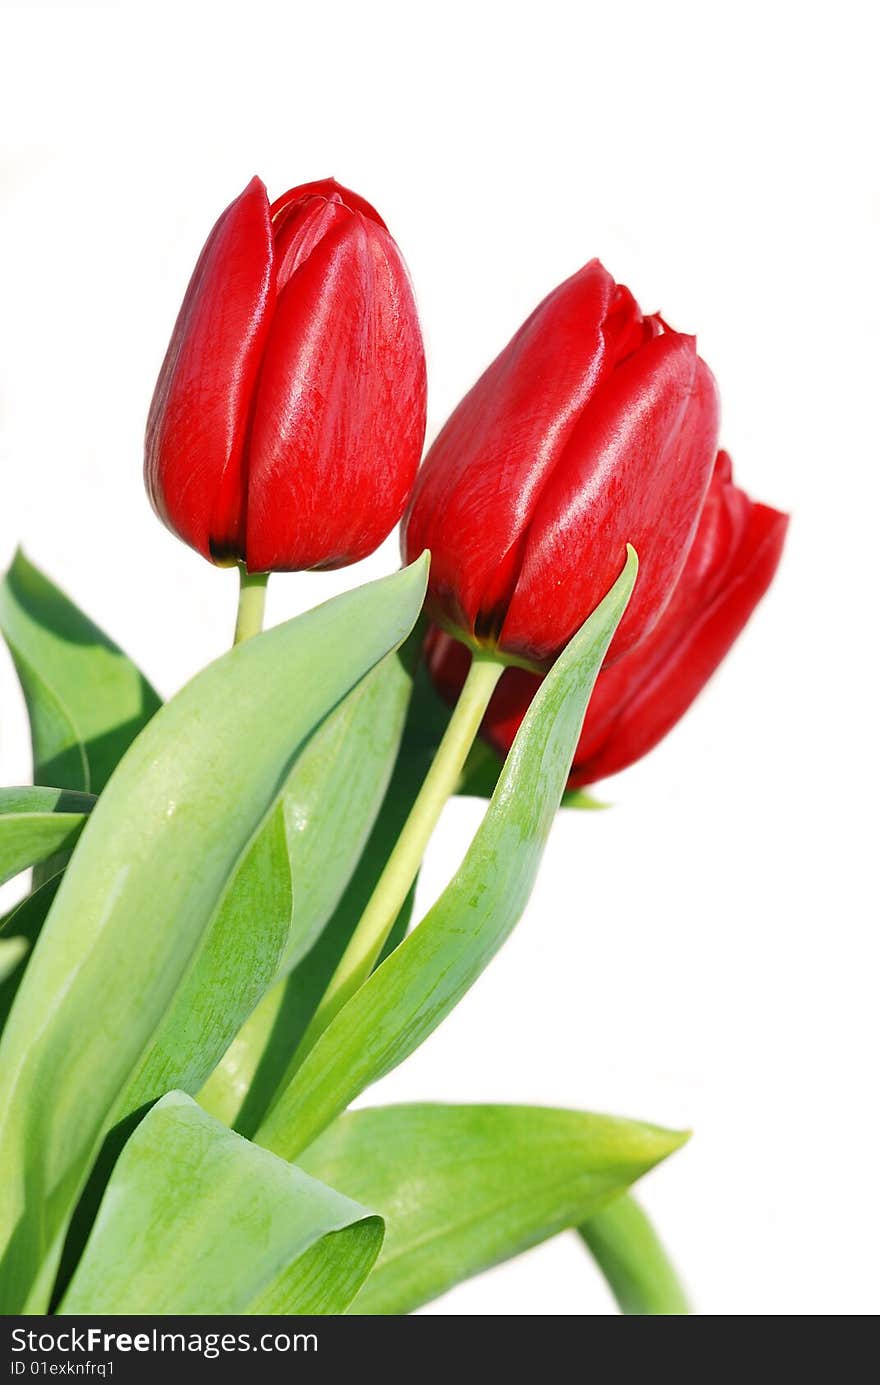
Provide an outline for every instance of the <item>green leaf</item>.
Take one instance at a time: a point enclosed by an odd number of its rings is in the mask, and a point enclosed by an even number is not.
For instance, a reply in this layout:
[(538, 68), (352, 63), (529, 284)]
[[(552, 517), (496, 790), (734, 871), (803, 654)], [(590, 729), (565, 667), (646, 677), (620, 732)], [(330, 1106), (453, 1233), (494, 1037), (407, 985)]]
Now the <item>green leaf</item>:
[(290, 970), (307, 954), (336, 908), (356, 867), (386, 794), (400, 744), (412, 685), (412, 661), (417, 651), (408, 640), (407, 646), (384, 659), (345, 699), (319, 729), (301, 754), (285, 787), (283, 799), (289, 849), (297, 895), (297, 927), (283, 965)]
[(34, 864), (45, 861), (59, 853), (70, 851), (81, 832), (95, 800), (89, 795), (52, 788), (25, 788), (0, 789), (0, 885)]
[(421, 632), (418, 626), (400, 650), (386, 657), (329, 716), (298, 759), (283, 792), (288, 848), (296, 881), (296, 929), (281, 968), (293, 973), (270, 991), (242, 1027), (198, 1096), (202, 1107), (245, 1134), (251, 1134), (263, 1115), (359, 916), (351, 919), (352, 875), (361, 859), (356, 875), (362, 879), (364, 861), (375, 859), (378, 813), (385, 822), (395, 790), (388, 784), (398, 753), (412, 685), (412, 667), (421, 649)]
[(203, 1070), (205, 1037), (224, 1032), (229, 1038), (231, 1021), (219, 1010), (225, 1000), (234, 1003), (236, 1014), (248, 1013), (271, 985), (277, 973), (281, 951), (289, 937), (294, 909), (293, 893), (282, 803), (278, 803), (242, 858), (221, 899), (209, 929), (204, 934), (195, 963), (182, 972), (176, 989), (114, 1105), (117, 1112), (128, 1113), (143, 1103), (144, 1094), (167, 1090), (172, 1083), (198, 1083), (190, 1073)]
[[(490, 798), (496, 786), (504, 762), (493, 749), (481, 741), (477, 741), (468, 757), (457, 792), (460, 796), (483, 797)], [(599, 800), (583, 789), (568, 789), (563, 793), (560, 806), (585, 811), (597, 811), (607, 809), (610, 805)]]
[(11, 976), (17, 969), (22, 959), (26, 956), (29, 946), (28, 939), (19, 936), (0, 939), (0, 993)]
[(278, 967), (290, 931), (277, 920), (256, 940), (245, 928), (221, 951), (218, 939), (228, 935), (223, 899), (283, 789), (293, 759), (317, 726), (362, 677), (405, 638), (418, 614), (425, 587), (426, 561), (421, 560), (398, 574), (357, 589), (235, 648), (200, 674), (154, 717), (127, 753), (102, 794), (67, 870), (19, 990), (0, 1048), (4, 1088), (0, 1096), (0, 1246), (4, 1247), (0, 1292), (3, 1311), (44, 1311), (68, 1218), (108, 1131), (173, 1085), (195, 1093), (200, 1087), (259, 998), (266, 974)]
[(174, 1091), (156, 1104), (127, 1142), (113, 1173), (82, 1259), (60, 1307), (60, 1314), (103, 1315), (135, 1314), (168, 1315), (343, 1314), (374, 1263), (382, 1240), (382, 1220), (313, 1178), (229, 1131), (183, 1094)]
[[(236, 1035), (198, 1094), (200, 1106), (219, 1120), (246, 1135), (250, 1134), (245, 1109), (254, 1099), (257, 1078), (274, 1043), (280, 1042), (287, 1057), (287, 1007), (290, 1001), (296, 1002), (299, 973), (298, 967), (268, 991)], [(281, 1058), (282, 1070), (288, 1057)]]
[[(402, 746), (379, 813), (353, 875), (332, 916), (309, 951), (287, 978), (272, 988), (246, 1022), (199, 1095), (200, 1103), (217, 1117), (249, 1137), (256, 1130), (278, 1088), (291, 1057), (312, 1018), (397, 839), (428, 768), (428, 758)], [(388, 955), (405, 934), (412, 908), (412, 890), (383, 954)], [(300, 924), (301, 876), (297, 874), (297, 928)], [(388, 659), (375, 672), (385, 671)]]
[(4, 1027), (24, 972), (24, 963), (38, 936), (60, 883), (61, 874), (57, 873), (21, 901), (0, 920), (0, 933), (5, 947), (7, 941), (18, 945), (6, 951), (7, 966), (0, 983), (0, 1031)]
[(120, 757), (161, 704), (158, 695), (128, 657), (19, 551), (0, 586), (0, 627), (10, 649), (24, 693), (30, 720), (36, 781), (97, 793), (103, 788)]
[(685, 1293), (663, 1246), (645, 1213), (631, 1196), (624, 1195), (579, 1227), (579, 1233), (600, 1267), (623, 1313), (627, 1315), (687, 1315), (690, 1311)]
[(562, 806), (584, 811), (607, 811), (612, 805), (596, 798), (585, 789), (570, 789), (563, 795)]
[(386, 1239), (376, 1267), (351, 1309), (356, 1314), (406, 1314), (462, 1281), (575, 1225), (595, 1212), (683, 1143), (686, 1136), (627, 1120), (567, 1110), (516, 1106), (455, 1106), (418, 1104), (364, 1110), (343, 1114), (298, 1161), (310, 1173), (380, 1211), (386, 1221)]
[(635, 581), (637, 562), (633, 549), (616, 584), (557, 661), (533, 700), (509, 755), (485, 817), (458, 872), (426, 917), (337, 1014), (281, 1093), (256, 1134), (258, 1142), (292, 1159), (358, 1094), (408, 1056), (457, 1004), (503, 943), (525, 908), (566, 780), (592, 686)]

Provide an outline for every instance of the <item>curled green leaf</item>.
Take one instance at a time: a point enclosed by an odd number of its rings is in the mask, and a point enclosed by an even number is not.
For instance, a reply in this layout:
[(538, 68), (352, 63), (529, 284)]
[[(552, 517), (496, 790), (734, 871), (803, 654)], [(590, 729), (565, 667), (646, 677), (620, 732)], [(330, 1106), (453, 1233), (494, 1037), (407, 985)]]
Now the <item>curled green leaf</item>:
[(362, 1206), (228, 1130), (182, 1093), (173, 1092), (156, 1104), (128, 1141), (113, 1172), (83, 1256), (59, 1310), (62, 1315), (192, 1315), (343, 1314), (371, 1268), (382, 1242), (382, 1220)]

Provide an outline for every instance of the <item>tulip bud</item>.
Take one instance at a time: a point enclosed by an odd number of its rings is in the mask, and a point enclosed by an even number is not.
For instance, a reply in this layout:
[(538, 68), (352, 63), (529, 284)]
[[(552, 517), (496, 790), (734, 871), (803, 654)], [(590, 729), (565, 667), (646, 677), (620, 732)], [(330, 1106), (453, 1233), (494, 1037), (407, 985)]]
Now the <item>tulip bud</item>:
[(511, 661), (546, 669), (609, 589), (625, 558), (627, 541), (639, 554), (639, 580), (611, 648), (617, 658), (648, 634), (670, 597), (691, 544), (717, 446), (718, 404), (714, 378), (697, 354), (694, 339), (671, 330), (658, 316), (643, 316), (632, 296), (595, 259), (547, 297), (457, 407), (431, 448), (418, 476), (405, 525), (404, 553), (409, 558), (430, 547), (432, 555), (428, 610), (436, 621), (469, 643), (496, 648)]
[(387, 535), (403, 513), (424, 439), (426, 390), (423, 346), (409, 278), (400, 251), (370, 204), (329, 179), (295, 188), (270, 206), (264, 185), (256, 177), (218, 220), (195, 268), (156, 386), (147, 426), (145, 472), (147, 488), (156, 512), (175, 533), (209, 559), (220, 564), (243, 561), (251, 572), (341, 567), (368, 555)]
[[(569, 787), (583, 786), (627, 767), (651, 750), (681, 718), (729, 650), (769, 586), (780, 560), (789, 517), (764, 505), (754, 503), (733, 483), (729, 455), (720, 451), (694, 542), (673, 596), (652, 633), (633, 651), (599, 672), (569, 777)], [(507, 753), (541, 679), (516, 667), (504, 672), (486, 714), (480, 734), (503, 755)], [(434, 626), (427, 641), (428, 666), (436, 687), (446, 699), (454, 702), (466, 676), (469, 656), (463, 645)]]

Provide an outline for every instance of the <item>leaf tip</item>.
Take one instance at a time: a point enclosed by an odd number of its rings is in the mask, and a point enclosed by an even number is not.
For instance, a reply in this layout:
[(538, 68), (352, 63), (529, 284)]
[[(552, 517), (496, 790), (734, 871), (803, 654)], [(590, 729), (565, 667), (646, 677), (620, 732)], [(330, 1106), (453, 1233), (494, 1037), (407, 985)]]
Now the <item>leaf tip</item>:
[(420, 555), (402, 570), (411, 575), (413, 579), (417, 584), (420, 591), (419, 603), (421, 609), (427, 589), (430, 566), (430, 550), (425, 548)]
[(431, 553), (430, 549), (425, 548), (410, 566), (413, 570), (418, 572), (423, 571), (426, 584), (430, 567)]
[(562, 799), (562, 807), (585, 811), (607, 811), (616, 806), (614, 803), (598, 799), (584, 790), (575, 788), (566, 791)]
[(664, 1128), (663, 1133), (666, 1138), (667, 1149), (665, 1154), (661, 1157), (667, 1157), (676, 1152), (688, 1143), (692, 1136), (693, 1132), (690, 1128), (681, 1130), (676, 1130)]

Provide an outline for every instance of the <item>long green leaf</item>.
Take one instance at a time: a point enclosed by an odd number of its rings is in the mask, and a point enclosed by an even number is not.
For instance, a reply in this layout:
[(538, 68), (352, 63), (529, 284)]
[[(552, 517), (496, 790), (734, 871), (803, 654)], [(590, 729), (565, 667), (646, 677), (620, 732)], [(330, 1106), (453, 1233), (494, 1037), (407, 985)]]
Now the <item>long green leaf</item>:
[(681, 1145), (687, 1136), (636, 1122), (568, 1110), (514, 1106), (455, 1106), (418, 1104), (363, 1110), (344, 1114), (300, 1157), (299, 1164), (313, 1175), (377, 1209), (386, 1220), (386, 1239), (376, 1267), (351, 1309), (358, 1314), (406, 1314), (460, 1282), (584, 1220)]
[(154, 1105), (126, 1145), (110, 1180), (82, 1260), (59, 1309), (62, 1314), (99, 1315), (140, 1314), (162, 1315), (343, 1314), (374, 1263), (382, 1240), (382, 1219), (308, 1175), (230, 1132), (181, 1092), (173, 1092)]
[[(212, 1036), (230, 1032), (231, 1022), (219, 1009), (233, 995), (237, 1014), (251, 1010), (271, 985), (279, 966), (279, 951), (288, 941), (295, 907), (282, 804), (278, 803), (236, 868), (193, 963), (182, 973), (175, 993), (114, 1105), (116, 1114), (136, 1110), (146, 1094), (166, 1090), (174, 1081), (192, 1088), (204, 1066), (205, 1035), (211, 1035), (212, 1050), (219, 1041)], [(183, 1054), (190, 1054), (189, 1065), (182, 1063)]]
[[(266, 995), (238, 1034), (199, 1095), (200, 1102), (217, 1117), (249, 1137), (254, 1133), (275, 1095), (289, 1061), (319, 1003), (379, 877), (419, 789), (429, 763), (427, 756), (414, 753), (412, 747), (402, 747), (383, 803), (357, 867), (331, 917), (312, 946), (293, 971)], [(404, 936), (412, 907), (412, 891), (383, 955), (387, 955)], [(352, 810), (350, 805), (337, 815), (338, 831), (345, 832)], [(297, 932), (300, 926), (300, 876), (297, 872)], [(363, 808), (357, 808), (355, 827), (363, 820)], [(387, 659), (375, 673), (385, 670)]]
[(0, 586), (0, 627), (10, 649), (22, 685), (30, 720), (36, 781), (98, 794), (126, 749), (161, 704), (157, 694), (126, 655), (19, 551)]
[(87, 816), (95, 801), (91, 795), (52, 788), (26, 788), (0, 789), (0, 885), (29, 867), (72, 849), (85, 824)]
[[(420, 651), (421, 633), (418, 627), (400, 650), (386, 657), (329, 716), (298, 758), (282, 794), (290, 859), (296, 882), (296, 926), (281, 970), (292, 972), (268, 993), (242, 1027), (198, 1096), (204, 1108), (245, 1134), (251, 1134), (261, 1118), (342, 951), (333, 942), (342, 931), (337, 921), (351, 896), (350, 880), (359, 860), (374, 858), (375, 820), (395, 791), (388, 786), (400, 745), (412, 683), (412, 666)], [(328, 975), (318, 961), (329, 953), (334, 957)], [(340, 947), (343, 951), (354, 924), (353, 920)]]
[(577, 1228), (580, 1235), (599, 1265), (623, 1313), (627, 1315), (687, 1315), (690, 1311), (684, 1290), (661, 1242), (645, 1213), (632, 1196), (624, 1195)]
[(220, 969), (213, 924), (223, 917), (223, 898), (280, 794), (296, 754), (323, 719), (364, 675), (405, 638), (419, 613), (427, 566), (424, 559), (399, 573), (351, 592), (239, 646), (200, 674), (153, 718), (124, 758), (101, 796), (64, 877), (26, 972), (0, 1045), (3, 1090), (0, 1096), (0, 1246), (4, 1247), (0, 1294), (4, 1311), (44, 1311), (68, 1218), (108, 1131), (157, 1096), (171, 1085), (197, 1092), (256, 1002), (267, 970), (278, 967), (290, 932), (275, 921), (275, 934), (255, 940), (241, 930)]
[(569, 645), (542, 684), (517, 735), (485, 817), (456, 876), (419, 926), (386, 960), (335, 1017), (281, 1093), (255, 1135), (258, 1142), (292, 1160), (353, 1098), (409, 1055), (445, 1017), (474, 982), (511, 931), (525, 908), (566, 780), (592, 686), (635, 581), (637, 561), (632, 548), (625, 567), (611, 591)]

